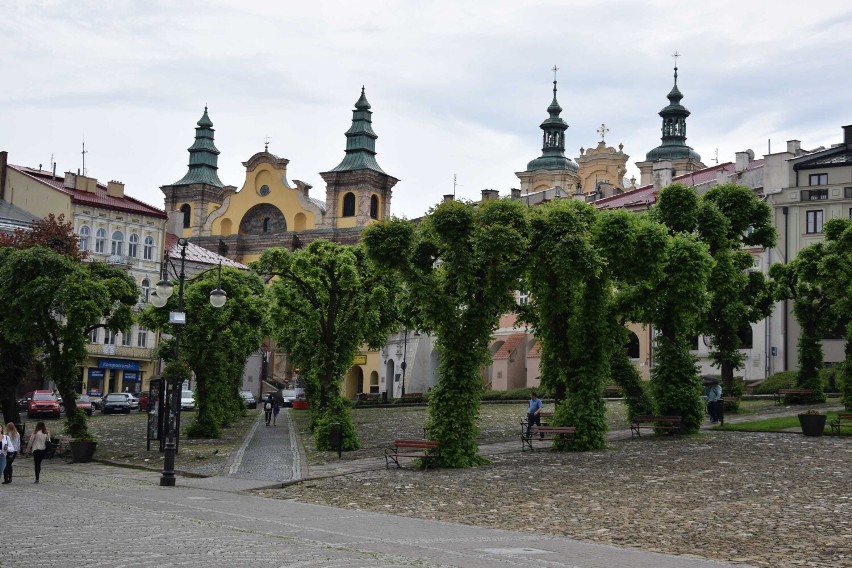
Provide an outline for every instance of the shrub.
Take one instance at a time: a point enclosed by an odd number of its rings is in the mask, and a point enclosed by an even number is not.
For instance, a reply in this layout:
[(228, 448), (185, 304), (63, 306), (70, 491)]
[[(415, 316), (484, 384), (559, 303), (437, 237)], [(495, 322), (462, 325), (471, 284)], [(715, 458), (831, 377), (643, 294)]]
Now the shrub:
[(796, 382), (797, 371), (783, 371), (772, 375), (768, 377), (754, 388), (754, 394), (775, 394), (779, 389), (788, 388), (793, 388)]

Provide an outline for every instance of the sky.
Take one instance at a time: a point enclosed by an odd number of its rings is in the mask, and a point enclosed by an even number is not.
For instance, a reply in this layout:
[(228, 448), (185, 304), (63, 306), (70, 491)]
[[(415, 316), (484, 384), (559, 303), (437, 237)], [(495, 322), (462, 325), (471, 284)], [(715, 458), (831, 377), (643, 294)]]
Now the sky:
[(552, 98), (553, 66), (558, 66), (558, 98), (567, 124), (566, 155), (573, 159), (600, 140), (597, 130), (606, 123), (606, 143), (630, 154), (627, 177), (639, 175), (635, 164), (660, 143), (661, 111), (673, 83), (673, 54), (678, 51), (679, 87), (688, 110), (687, 141), (708, 165), (735, 160), (735, 152), (753, 148), (757, 156), (782, 150), (792, 138), (808, 149), (841, 142), (843, 125), (852, 124), (852, 6), (847, 0), (814, 0), (804, 5), (772, 1), (563, 0), (559, 1), (487, 0), (274, 2), (255, 0), (109, 0), (18, 0), (0, 5), (0, 150), (9, 151), (9, 163), (49, 169), (52, 156), (58, 173), (81, 169), (84, 140), (86, 172), (100, 181), (120, 180), (130, 196), (163, 208), (162, 187), (184, 176), (196, 124), (207, 104), (214, 125), (221, 181), (241, 188), (246, 176), (242, 163), (261, 150), (268, 135), (270, 153), (289, 159), (288, 179), (312, 184), (311, 197), (325, 200), (325, 185), (319, 173), (335, 168), (344, 157), (345, 137), (362, 85), (372, 107), (378, 164), (400, 181), (393, 190), (392, 213), (413, 219), (455, 191), (457, 197), (478, 200), (483, 189), (497, 189), (503, 196), (520, 184), (516, 174), (541, 153), (541, 124)]

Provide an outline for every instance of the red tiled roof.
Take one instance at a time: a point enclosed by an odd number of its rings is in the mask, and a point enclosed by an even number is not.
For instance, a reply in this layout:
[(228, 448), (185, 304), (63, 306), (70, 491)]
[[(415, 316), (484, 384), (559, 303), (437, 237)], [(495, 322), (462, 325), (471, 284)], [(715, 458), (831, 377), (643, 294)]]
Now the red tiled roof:
[[(202, 264), (218, 265), (221, 260), (222, 266), (237, 268), (243, 270), (248, 270), (247, 266), (211, 251), (198, 245), (188, 242), (186, 249), (186, 260), (190, 262)], [(178, 242), (179, 236), (167, 232), (166, 237), (165, 248), (169, 257), (173, 259), (179, 259), (181, 254), (181, 248)]]
[(536, 340), (529, 350), (527, 354), (527, 358), (541, 358), (540, 342)]
[(166, 219), (167, 215), (164, 211), (131, 197), (126, 194), (122, 197), (109, 196), (105, 185), (98, 183), (96, 193), (67, 188), (64, 185), (64, 177), (55, 176), (49, 171), (14, 165), (9, 164), (9, 167), (33, 179), (51, 187), (69, 196), (73, 203), (87, 204), (108, 209), (141, 214)]
[(526, 335), (522, 333), (516, 333), (509, 336), (500, 348), (495, 353), (493, 357), (494, 360), (504, 359), (508, 359), (511, 354), (524, 339), (525, 339)]

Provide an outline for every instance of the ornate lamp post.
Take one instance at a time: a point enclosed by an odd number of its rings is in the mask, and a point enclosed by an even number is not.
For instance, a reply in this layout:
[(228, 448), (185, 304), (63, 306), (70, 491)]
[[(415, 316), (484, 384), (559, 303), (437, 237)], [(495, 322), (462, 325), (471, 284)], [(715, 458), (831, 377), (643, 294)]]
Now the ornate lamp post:
[(407, 351), (407, 345), (408, 329), (407, 326), (404, 330), (404, 341), (403, 356), (403, 360), (400, 365), (402, 372), (401, 390), (401, 394), (404, 399), (405, 395), (405, 377), (407, 365), (406, 361)]
[[(186, 322), (186, 315), (183, 311), (183, 304), (184, 286), (186, 281), (185, 268), (186, 250), (188, 243), (187, 239), (179, 238), (178, 243), (181, 248), (181, 257), (179, 273), (170, 257), (166, 255), (163, 267), (163, 279), (157, 283), (156, 290), (151, 296), (151, 303), (157, 308), (164, 307), (173, 293), (174, 284), (168, 279), (169, 269), (177, 276), (179, 282), (177, 311), (169, 312), (169, 322), (175, 327), (175, 348), (174, 357), (175, 361), (180, 361), (180, 336), (182, 327)], [(163, 471), (160, 480), (160, 486), (175, 486), (174, 466), (175, 461), (177, 434), (177, 421), (180, 411), (180, 398), (183, 381), (172, 379), (171, 390), (171, 395), (167, 428)], [(219, 274), (217, 288), (210, 293), (210, 302), (213, 307), (220, 308), (225, 304), (227, 297), (226, 293), (221, 289), (221, 261), (218, 267)]]

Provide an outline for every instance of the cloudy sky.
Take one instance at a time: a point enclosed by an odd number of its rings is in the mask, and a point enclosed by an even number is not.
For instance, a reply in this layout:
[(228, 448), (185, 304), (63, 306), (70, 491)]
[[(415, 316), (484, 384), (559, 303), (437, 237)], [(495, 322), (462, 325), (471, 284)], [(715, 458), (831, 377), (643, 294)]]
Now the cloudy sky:
[(244, 178), (243, 161), (262, 149), (268, 135), (270, 152), (290, 160), (287, 178), (313, 184), (312, 197), (325, 199), (320, 173), (340, 163), (354, 106), (363, 84), (372, 107), (379, 165), (401, 181), (394, 189), (393, 213), (415, 218), (452, 191), (454, 174), (458, 180), (457, 196), (476, 199), (486, 187), (504, 195), (520, 184), (515, 174), (540, 154), (540, 125), (550, 104), (554, 65), (559, 66), (559, 99), (567, 123), (566, 154), (573, 158), (600, 139), (596, 131), (605, 122), (609, 146), (621, 143), (630, 156), (628, 176), (639, 172), (633, 164), (660, 143), (660, 112), (672, 83), (673, 52), (679, 52), (679, 86), (689, 111), (688, 142), (708, 164), (734, 160), (734, 152), (752, 148), (758, 155), (783, 149), (787, 139), (799, 139), (806, 149), (841, 141), (841, 126), (852, 122), (852, 3), (842, 0), (790, 5), (776, 1), (556, 1), (490, 0), (273, 2), (257, 0), (109, 0), (15, 0), (0, 7), (0, 147), (14, 164), (48, 168), (53, 155), (58, 173), (82, 167), (81, 144), (85, 138), (87, 173), (101, 181), (122, 180), (130, 195), (162, 208), (160, 187), (183, 177), (196, 122), (207, 104), (216, 130), (220, 179), (241, 188)]

